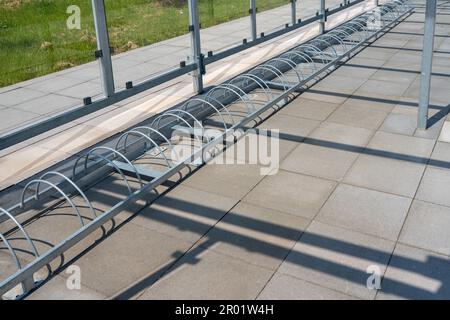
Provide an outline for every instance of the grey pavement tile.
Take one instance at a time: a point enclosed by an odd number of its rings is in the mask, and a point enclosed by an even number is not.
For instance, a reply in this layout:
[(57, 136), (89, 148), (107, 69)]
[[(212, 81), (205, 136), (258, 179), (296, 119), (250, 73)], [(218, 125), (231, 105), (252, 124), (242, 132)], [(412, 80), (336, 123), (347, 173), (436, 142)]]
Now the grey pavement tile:
[(217, 164), (211, 164), (205, 166), (194, 174), (186, 179), (182, 184), (189, 187), (221, 195), (235, 199), (241, 199), (246, 194), (264, 177), (261, 173), (261, 167), (257, 165), (249, 165), (229, 164), (225, 165)]
[[(371, 68), (371, 66), (364, 63), (367, 61), (356, 61), (352, 59), (347, 63), (351, 65), (346, 65), (345, 64), (338, 68), (333, 74), (338, 75), (342, 77), (353, 78), (357, 78), (364, 79), (366, 80), (370, 78), (370, 76), (377, 72), (377, 69)], [(352, 66), (353, 63), (354, 66)]]
[(325, 146), (310, 144), (308, 138), (304, 143), (300, 145), (282, 162), (280, 167), (286, 170), (338, 181), (340, 181), (356, 159), (359, 153), (336, 149)]
[(43, 92), (50, 93), (56, 93), (60, 90), (68, 88), (81, 83), (85, 82), (85, 80), (75, 79), (71, 78), (67, 78), (63, 76), (58, 76), (47, 80), (41, 81), (27, 85), (26, 89), (27, 88)]
[(415, 200), (411, 208), (402, 231), (399, 241), (402, 243), (443, 254), (450, 256), (450, 235), (448, 232), (450, 225), (450, 208), (421, 201)]
[(413, 299), (417, 300), (430, 299), (449, 299), (450, 295), (450, 270), (448, 267), (450, 260), (447, 256), (439, 255), (428, 251), (399, 244), (398, 243), (381, 284), (381, 290), (377, 295), (377, 299)]
[(358, 55), (357, 55), (353, 57), (343, 66), (354, 65), (371, 67), (374, 67), (379, 68), (377, 67), (382, 67), (386, 60), (382, 59), (378, 59), (375, 57), (370, 57), (370, 55), (366, 57), (362, 57)]
[(260, 129), (278, 129), (280, 132), (280, 138), (284, 139), (285, 137), (289, 140), (300, 142), (314, 130), (320, 123), (319, 121), (288, 116), (286, 115), (276, 114), (270, 118), (257, 127)]
[(389, 193), (395, 194), (412, 198), (415, 194), (420, 182), (425, 166), (426, 165), (417, 163), (392, 159), (388, 157), (384, 157), (368, 155), (361, 155), (355, 162), (346, 175), (343, 181), (350, 184)]
[(375, 96), (373, 97), (365, 95), (363, 96), (353, 96), (348, 99), (343, 103), (341, 107), (360, 108), (366, 110), (375, 110), (383, 112), (388, 113), (392, 111), (395, 105), (394, 101), (383, 99), (379, 99)]
[(180, 185), (155, 201), (152, 205), (145, 208), (138, 213), (130, 222), (175, 238), (187, 241), (197, 241), (202, 236), (228, 212), (238, 201), (220, 195), (190, 188)]
[(240, 138), (237, 142), (230, 146), (222, 153), (217, 155), (214, 159), (214, 163), (239, 164), (257, 164), (268, 170), (277, 168), (282, 160), (284, 160), (289, 154), (298, 144), (296, 141), (291, 141), (287, 139), (276, 137), (272, 132), (261, 130), (257, 134), (252, 131), (247, 131), (245, 135)]
[(132, 224), (126, 224), (73, 263), (81, 268), (82, 276), (82, 284), (85, 284), (95, 290), (105, 294), (109, 297), (117, 293), (131, 285), (145, 278), (151, 278), (164, 270), (188, 249), (192, 244), (163, 235), (157, 232)]
[(265, 300), (354, 300), (354, 297), (320, 286), (314, 284), (291, 276), (279, 273), (276, 273), (258, 297), (258, 299)]
[(102, 88), (100, 84), (93, 81), (88, 81), (90, 82), (84, 82), (78, 85), (62, 90), (59, 91), (58, 94), (74, 98), (82, 99), (86, 97), (92, 97), (97, 96), (102, 94), (103, 92)]
[[(449, 103), (450, 99), (450, 94), (449, 90), (439, 87), (435, 86), (431, 86), (430, 89), (430, 103), (435, 104), (442, 104), (446, 105)], [(409, 87), (404, 93), (405, 97), (414, 99), (418, 101), (419, 100), (420, 92), (420, 85), (418, 84), (414, 84)]]
[(281, 263), (309, 223), (308, 219), (288, 214), (272, 209), (268, 209), (242, 202), (234, 208), (206, 234), (202, 242), (207, 244), (208, 248), (214, 251), (240, 259), (259, 266), (275, 270)]
[(38, 120), (41, 116), (41, 115), (34, 113), (21, 110), (13, 108), (7, 108), (0, 110), (0, 131), (4, 131), (8, 129), (16, 127), (28, 123), (33, 120)]
[(314, 89), (318, 89), (322, 88), (326, 90), (329, 89), (335, 89), (340, 91), (343, 90), (349, 90), (354, 91), (360, 87), (367, 79), (356, 78), (358, 77), (353, 78), (343, 77), (338, 75), (334, 75), (334, 73), (331, 74), (324, 79), (320, 81), (317, 85), (314, 86)]
[(313, 91), (309, 90), (303, 93), (302, 93), (301, 97), (307, 99), (320, 101), (337, 104), (341, 104), (343, 103), (351, 96), (352, 92), (342, 93), (337, 93), (337, 94), (330, 91), (320, 90), (315, 90)]
[(379, 131), (374, 136), (369, 143), (365, 152), (369, 154), (374, 154), (374, 155), (386, 153), (386, 156), (403, 160), (408, 160), (414, 162), (427, 163), (430, 156), (433, 150), (435, 142), (433, 140), (396, 134)]
[(8, 107), (9, 106), (13, 106), (44, 96), (46, 93), (40, 91), (24, 88), (17, 88), (0, 94), (0, 100), (1, 104)]
[(397, 96), (401, 95), (406, 92), (409, 86), (409, 83), (403, 83), (389, 81), (373, 80), (369, 80), (359, 87), (359, 88), (355, 93), (355, 95), (364, 95), (364, 93), (374, 94), (378, 95), (379, 98)]
[(267, 208), (281, 211), (306, 218), (310, 218), (314, 217), (333, 190), (336, 183), (331, 181), (280, 170), (277, 174), (268, 176), (251, 191), (243, 200), (246, 202)]
[(60, 276), (55, 276), (36, 291), (30, 295), (26, 297), (26, 300), (102, 300), (108, 298), (104, 294), (91, 289), (85, 285), (82, 285), (80, 289), (69, 289), (67, 285), (68, 280)]
[(27, 111), (43, 115), (50, 114), (60, 111), (63, 109), (68, 109), (75, 106), (83, 104), (81, 100), (55, 94), (49, 94), (18, 105), (15, 108), (25, 111)]
[(394, 241), (397, 239), (411, 203), (411, 199), (348, 185), (340, 184), (332, 194), (319, 213), (316, 219), (325, 223), (345, 228), (386, 239)]
[(450, 171), (446, 170), (438, 169), (432, 167), (428, 167), (426, 170), (418, 190), (416, 198), (419, 200), (430, 202), (447, 206), (450, 206), (450, 190), (448, 186), (450, 182)]
[(358, 58), (365, 58), (381, 60), (387, 60), (393, 57), (399, 50), (397, 49), (386, 49), (369, 47), (365, 50), (364, 50), (358, 54)]
[(273, 271), (246, 263), (238, 259), (198, 247), (195, 248), (182, 258), (169, 270), (165, 276), (160, 279), (142, 294), (138, 299), (145, 300), (161, 299), (168, 300), (185, 299), (189, 300), (204, 299), (217, 299), (221, 300), (228, 299), (255, 299), (273, 274)]
[(450, 169), (450, 143), (443, 142), (437, 141), (434, 149), (430, 159), (429, 166), (438, 168), (443, 169)]
[(383, 273), (394, 248), (394, 243), (386, 240), (314, 221), (309, 227), (278, 270), (279, 273), (290, 275), (339, 292), (363, 299), (373, 299), (376, 294), (376, 290), (368, 289), (366, 285), (369, 275), (366, 271), (369, 266), (377, 266)]
[(90, 63), (88, 64), (82, 65), (77, 67), (65, 70), (62, 74), (65, 78), (69, 78), (87, 81), (90, 81), (101, 78), (99, 67), (97, 63)]
[[(329, 142), (331, 146), (338, 149), (340, 148), (344, 150), (348, 147), (365, 147), (369, 141), (373, 134), (373, 131), (363, 128), (361, 128), (345, 125), (329, 122), (323, 122), (319, 127), (310, 134), (309, 139), (317, 144), (327, 146)], [(360, 148), (355, 148), (358, 150)]]
[(413, 83), (415, 79), (419, 76), (415, 73), (404, 72), (385, 70), (379, 70), (371, 76), (370, 79), (375, 80), (387, 81), (405, 83), (409, 83), (409, 84)]
[(313, 100), (306, 99), (301, 97), (298, 97), (287, 105), (286, 107), (282, 108), (279, 112), (280, 115), (294, 116), (304, 118), (323, 121), (338, 107), (338, 104), (329, 103), (321, 101)]
[(417, 115), (395, 113), (391, 113), (385, 120), (383, 124), (380, 128), (381, 131), (389, 132), (407, 135), (413, 135), (417, 127)]
[(334, 122), (346, 125), (353, 125), (351, 126), (366, 128), (372, 130), (376, 130), (383, 122), (387, 116), (387, 112), (376, 110), (371, 110), (367, 108), (353, 107), (349, 106), (345, 106), (339, 108), (331, 114), (327, 121)]

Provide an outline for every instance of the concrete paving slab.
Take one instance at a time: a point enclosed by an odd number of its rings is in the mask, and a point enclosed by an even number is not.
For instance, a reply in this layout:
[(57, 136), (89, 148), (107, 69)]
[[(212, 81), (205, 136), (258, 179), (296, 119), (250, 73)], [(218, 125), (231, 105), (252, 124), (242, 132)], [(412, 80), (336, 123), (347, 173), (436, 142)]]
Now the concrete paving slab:
[(244, 196), (258, 184), (258, 182), (264, 178), (261, 174), (261, 167), (256, 165), (227, 165), (213, 164), (211, 165), (207, 165), (184, 181), (182, 184), (189, 187), (196, 189), (214, 193), (235, 199), (240, 199)]
[(320, 286), (314, 284), (291, 276), (279, 273), (276, 273), (258, 297), (258, 299), (265, 300), (351, 300), (355, 299), (354, 297)]
[(383, 124), (380, 128), (381, 131), (407, 135), (413, 135), (416, 129), (417, 125), (417, 115), (395, 113), (391, 113), (385, 120)]
[(288, 116), (282, 115), (277, 114), (264, 122), (257, 127), (260, 129), (278, 129), (280, 133), (280, 138), (284, 139), (285, 138), (291, 141), (300, 142), (314, 130), (320, 123), (319, 121)]
[(306, 218), (310, 218), (314, 217), (335, 187), (336, 183), (328, 180), (321, 179), (280, 170), (276, 175), (268, 176), (257, 185), (243, 200), (246, 202), (267, 208), (281, 211)]
[(355, 95), (364, 95), (364, 93), (375, 94), (380, 98), (385, 97), (389, 97), (401, 95), (407, 91), (410, 84), (402, 82), (385, 81), (375, 80), (369, 80), (362, 84), (359, 89), (355, 91)]
[(367, 147), (366, 153), (372, 154), (376, 155), (385, 152), (387, 157), (393, 158), (397, 157), (397, 159), (423, 163), (427, 163), (433, 150), (435, 143), (433, 140), (402, 135), (383, 132), (379, 131), (374, 135)]
[(434, 149), (430, 159), (429, 166), (438, 168), (443, 169), (450, 169), (450, 144), (448, 143), (437, 141)]
[(309, 144), (308, 138), (304, 143), (298, 146), (281, 164), (281, 169), (328, 179), (339, 181), (344, 177), (346, 173), (358, 156), (358, 153), (335, 149), (324, 146)]
[(365, 108), (347, 106), (339, 108), (331, 114), (327, 121), (332, 122), (364, 128), (372, 130), (376, 130), (383, 122), (387, 116), (387, 113), (383, 111), (373, 110), (369, 110), (366, 108)]
[(27, 102), (21, 103), (13, 108), (42, 115), (52, 114), (67, 108), (69, 106), (77, 106), (82, 104), (81, 100), (59, 95), (60, 94), (49, 94), (42, 97), (37, 98)]
[(60, 276), (56, 276), (49, 281), (50, 282), (45, 283), (45, 289), (34, 291), (31, 295), (27, 296), (27, 300), (103, 300), (107, 298), (107, 296), (103, 294), (91, 289), (85, 285), (81, 285), (81, 289), (69, 289), (67, 283), (67, 279)]
[(356, 161), (346, 175), (343, 181), (350, 184), (380, 191), (412, 198), (415, 194), (420, 182), (420, 180), (425, 169), (425, 165), (406, 161), (394, 160), (389, 158), (365, 155), (361, 155)]
[(405, 244), (450, 256), (450, 237), (447, 231), (450, 224), (450, 208), (421, 201), (415, 200), (411, 208), (402, 231), (399, 241), (404, 244)]
[(448, 265), (450, 261), (448, 257), (432, 253), (428, 251), (399, 244), (396, 248), (382, 282), (382, 290), (377, 294), (377, 299), (417, 299), (421, 300), (426, 299), (447, 299), (450, 295), (450, 275)]
[(148, 300), (160, 299), (167, 300), (186, 299), (190, 300), (203, 299), (223, 300), (232, 299), (255, 299), (273, 274), (273, 271), (250, 264), (244, 262), (240, 260), (208, 250), (195, 248), (181, 259), (169, 270), (167, 274), (141, 295), (138, 298), (142, 300)]
[(1, 94), (1, 101), (2, 105), (7, 106), (13, 106), (41, 97), (45, 95), (45, 93), (40, 91), (24, 88), (16, 88), (9, 91), (5, 92)]
[(130, 222), (138, 225), (184, 241), (194, 242), (200, 239), (203, 235), (235, 206), (237, 201), (230, 198), (180, 185), (165, 195), (150, 206), (139, 212)]
[(321, 101), (313, 100), (306, 99), (302, 97), (298, 97), (290, 103), (285, 107), (280, 110), (278, 114), (283, 115), (299, 117), (309, 119), (322, 121), (326, 119), (338, 106), (337, 104), (329, 103)]
[(416, 198), (420, 200), (426, 201), (447, 206), (450, 206), (450, 191), (447, 187), (450, 182), (450, 172), (446, 170), (437, 169), (429, 166), (426, 170), (422, 180), (419, 187)]
[(374, 98), (370, 96), (365, 95), (363, 96), (353, 96), (346, 100), (341, 106), (342, 108), (346, 107), (355, 108), (360, 108), (366, 110), (376, 110), (382, 112), (388, 113), (392, 111), (395, 105), (392, 101), (388, 100), (378, 99), (375, 96)]
[(308, 219), (303, 218), (278, 211), (257, 206), (242, 202), (234, 208), (207, 233), (200, 244), (206, 243), (207, 247), (214, 251), (240, 259), (249, 263), (258, 265), (265, 268), (276, 270), (298, 239), (309, 223)]
[(95, 97), (100, 96), (103, 94), (103, 90), (100, 84), (93, 81), (87, 81), (82, 83), (62, 90), (58, 91), (58, 94), (69, 97), (77, 99), (81, 99), (80, 104), (81, 104), (83, 98), (88, 97)]
[(348, 185), (340, 184), (335, 190), (317, 216), (317, 220), (329, 224), (376, 236), (385, 239), (396, 241), (409, 209), (411, 199)]
[(286, 274), (345, 294), (364, 299), (371, 299), (375, 297), (376, 291), (367, 288), (366, 283), (369, 276), (366, 271), (369, 266), (377, 266), (381, 272), (384, 272), (395, 243), (375, 237), (335, 227), (318, 222), (313, 222), (285, 260), (279, 269), (280, 273)]
[(336, 143), (335, 147), (338, 149), (341, 147), (343, 148), (346, 146), (339, 146), (339, 144), (345, 145), (353, 147), (365, 147), (373, 134), (373, 131), (367, 129), (334, 123), (326, 121), (326, 122), (321, 123), (319, 127), (308, 137), (315, 140), (321, 140), (316, 143), (325, 142), (332, 142)]
[(1, 111), (2, 117), (0, 117), (0, 132), (6, 132), (13, 128), (17, 127), (17, 126), (36, 121), (43, 117), (39, 114), (32, 112), (25, 111), (13, 108), (3, 108)]
[[(79, 259), (73, 262), (81, 269), (82, 280), (81, 278), (82, 285), (86, 285), (109, 297), (145, 277), (160, 272), (173, 262), (191, 246), (190, 244), (135, 225), (128, 224), (116, 231), (104, 241), (97, 245)], [(132, 238), (132, 242), (128, 241)]]

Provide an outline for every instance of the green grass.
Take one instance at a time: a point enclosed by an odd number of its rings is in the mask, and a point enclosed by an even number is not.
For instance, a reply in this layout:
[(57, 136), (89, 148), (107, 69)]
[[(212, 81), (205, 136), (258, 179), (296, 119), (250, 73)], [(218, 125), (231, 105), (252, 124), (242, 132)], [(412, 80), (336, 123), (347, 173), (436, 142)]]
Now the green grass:
[[(90, 0), (0, 0), (0, 87), (23, 81), (94, 60), (93, 53), (96, 47), (96, 41)], [(188, 13), (186, 0), (105, 0), (111, 44), (116, 54), (138, 47), (147, 45), (187, 33), (188, 23)], [(199, 0), (199, 14), (203, 28), (248, 15), (249, 0)], [(66, 26), (67, 15), (66, 10), (69, 5), (78, 5), (81, 10), (81, 30), (69, 30)], [(261, 12), (290, 2), (286, 0), (258, 0), (258, 7)]]

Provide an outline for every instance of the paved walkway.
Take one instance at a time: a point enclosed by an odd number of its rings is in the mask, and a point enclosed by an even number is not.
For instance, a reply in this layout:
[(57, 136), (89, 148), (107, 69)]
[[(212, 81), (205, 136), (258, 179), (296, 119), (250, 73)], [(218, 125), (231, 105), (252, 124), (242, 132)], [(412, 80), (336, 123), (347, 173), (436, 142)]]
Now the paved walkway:
[[(54, 114), (82, 104), (83, 98), (89, 96), (97, 98), (103, 97), (98, 62), (93, 62), (6, 87), (0, 89), (0, 134), (4, 133), (21, 126), (47, 118)], [(117, 89), (123, 89), (127, 81), (138, 82), (157, 74), (178, 66), (180, 61), (186, 60), (190, 53), (190, 34), (181, 36), (114, 56), (113, 61), (113, 67), (116, 85)], [(201, 30), (202, 46), (202, 52), (218, 51), (239, 43), (250, 36), (250, 20), (246, 17)], [(262, 12), (257, 15), (258, 32), (268, 32), (281, 26), (291, 21), (290, 4), (275, 9)], [(301, 0), (298, 9), (299, 18), (311, 17), (318, 9), (318, 0)], [(343, 1), (337, 0), (331, 0), (326, 3), (332, 7)]]
[[(65, 273), (57, 276), (29, 298), (63, 298), (212, 299), (333, 299), (450, 298), (450, 188), (450, 139), (446, 129), (440, 134), (448, 113), (450, 73), (448, 52), (436, 54), (432, 86), (432, 127), (428, 132), (415, 131), (416, 104), (419, 83), (421, 52), (423, 10), (419, 7), (416, 13), (305, 93), (263, 123), (260, 128), (280, 129), (281, 167), (276, 175), (260, 176), (259, 165), (207, 165), (132, 219), (74, 263), (82, 269), (82, 291), (65, 290)], [(437, 33), (436, 50), (448, 51), (450, 43), (450, 8), (441, 8)], [(369, 271), (382, 275), (381, 290), (369, 290), (366, 286)], [(95, 201), (107, 206), (117, 194), (111, 193)]]
[[(112, 135), (132, 126), (153, 115), (171, 107), (193, 95), (191, 76), (185, 75), (141, 94), (38, 136), (12, 147), (0, 151), (0, 167), (6, 170), (0, 170), (0, 190), (7, 188), (51, 166), (56, 163), (72, 156)], [(215, 85), (300, 43), (318, 34), (318, 24), (313, 24), (220, 61), (208, 67), (208, 72), (204, 79), (206, 85)], [(98, 70), (97, 63), (92, 63), (41, 78), (35, 82), (45, 88), (54, 88), (65, 83), (68, 78), (86, 77), (80, 87), (70, 87), (81, 96), (90, 94), (90, 90), (95, 87), (92, 81), (87, 79), (89, 74), (95, 75)], [(374, 2), (369, 0), (333, 16), (329, 19), (328, 24), (330, 28), (372, 7)], [(138, 49), (117, 57), (127, 63), (135, 57), (161, 57), (162, 52), (158, 49), (171, 48), (170, 44), (165, 42), (160, 46)], [(20, 111), (19, 107), (23, 108), (26, 101), (16, 106), (4, 108), (0, 107), (0, 123), (13, 123), (17, 120), (24, 121), (28, 118), (22, 115), (24, 111)], [(25, 88), (23, 83), (18, 89), (4, 93), (0, 98), (0, 105), (4, 103), (6, 97), (10, 97), (11, 101), (15, 100), (15, 94), (22, 97), (21, 90), (36, 93), (35, 89)], [(142, 68), (142, 62), (136, 61), (135, 67), (128, 66), (129, 74), (138, 74), (137, 70)], [(64, 90), (60, 86), (55, 94), (38, 92), (50, 99), (57, 98)], [(239, 22), (243, 25), (248, 22), (245, 18), (215, 27), (221, 29)], [(34, 96), (28, 103), (35, 104), (34, 108), (42, 108), (43, 104), (38, 97)], [(47, 104), (50, 113), (55, 111)], [(266, 14), (275, 14), (270, 11)], [(59, 103), (54, 107), (59, 108)], [(277, 10), (286, 10), (282, 8)]]

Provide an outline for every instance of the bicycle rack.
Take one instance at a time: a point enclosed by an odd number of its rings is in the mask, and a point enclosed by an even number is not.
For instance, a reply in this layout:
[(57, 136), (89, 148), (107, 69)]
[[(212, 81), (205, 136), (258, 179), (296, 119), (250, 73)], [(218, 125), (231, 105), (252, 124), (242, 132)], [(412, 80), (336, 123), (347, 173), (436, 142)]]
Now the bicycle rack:
[[(240, 130), (270, 109), (283, 106), (289, 96), (324, 73), (334, 68), (342, 61), (411, 12), (413, 8), (409, 5), (407, 0), (394, 0), (378, 7), (376, 12), (367, 12), (341, 25), (330, 31), (294, 48), (224, 83), (214, 87), (202, 96), (192, 98), (179, 107), (161, 113), (147, 126), (139, 126), (125, 132), (119, 136), (114, 148), (103, 146), (93, 148), (76, 160), (72, 170), (72, 177), (68, 177), (58, 172), (50, 171), (26, 184), (18, 204), (7, 210), (0, 207), (0, 223), (7, 221), (12, 222), (14, 228), (7, 233), (0, 233), (0, 239), (8, 251), (17, 270), (0, 283), (0, 297), (20, 284), (22, 294), (28, 293), (38, 285), (34, 278), (37, 271), (46, 266), (51, 271), (49, 266), (52, 261), (114, 217), (129, 205), (139, 199), (147, 192), (153, 190), (186, 167), (193, 165), (198, 158), (203, 162), (204, 153), (212, 153), (225, 148), (224, 141), (231, 137), (235, 139), (235, 130)], [(25, 228), (15, 217), (24, 213), (36, 203), (56, 194), (60, 196), (56, 198), (66, 201), (80, 221), (80, 228), (67, 238), (41, 255)], [(102, 214), (97, 214), (85, 193), (81, 181), (101, 168), (107, 177), (115, 171), (125, 183), (128, 193), (124, 199)], [(17, 231), (21, 233), (30, 247), (34, 258), (26, 264), (21, 262), (8, 236)], [(163, 170), (154, 170), (135, 163), (136, 157), (130, 156), (132, 147), (139, 143), (144, 145), (140, 155), (148, 156), (162, 166)], [(181, 159), (176, 152), (177, 144), (173, 141), (181, 137), (188, 138), (199, 145), (187, 156)], [(80, 195), (92, 215), (92, 220), (85, 221), (77, 206), (71, 199)], [(367, 23), (377, 15), (381, 16), (380, 28), (369, 28)], [(218, 125), (213, 127), (217, 134), (212, 135), (208, 134), (208, 124), (214, 122), (212, 118), (219, 118)], [(138, 180), (138, 186), (133, 188), (130, 183), (129, 176)], [(26, 198), (25, 193), (35, 187), (33, 196)], [(50, 182), (49, 178), (61, 178), (60, 183)], [(253, 93), (260, 99), (252, 98)], [(81, 162), (82, 170), (77, 169)], [(165, 152), (170, 151), (170, 158)], [(136, 141), (130, 142), (132, 136)]]

